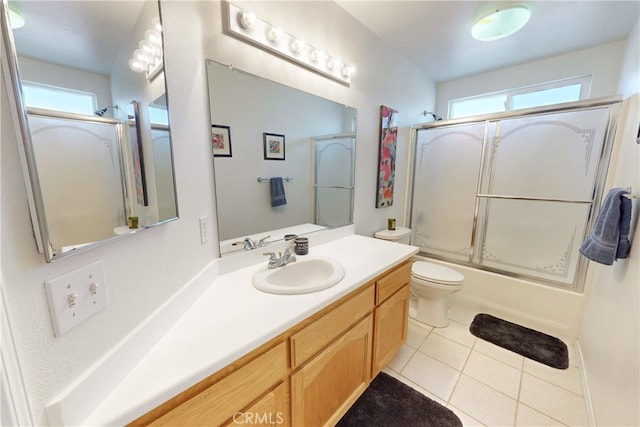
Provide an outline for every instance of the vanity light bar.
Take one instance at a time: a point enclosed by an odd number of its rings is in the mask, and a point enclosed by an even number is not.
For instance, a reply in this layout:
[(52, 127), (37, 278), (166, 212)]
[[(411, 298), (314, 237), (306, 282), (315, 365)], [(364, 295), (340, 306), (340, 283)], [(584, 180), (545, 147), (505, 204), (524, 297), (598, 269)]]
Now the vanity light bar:
[(260, 19), (252, 12), (228, 3), (229, 8), (228, 21), (230, 33), (244, 40), (257, 45), (271, 52), (348, 86), (350, 86), (352, 76), (355, 72), (355, 67), (349, 65), (296, 37), (287, 33), (280, 28)]

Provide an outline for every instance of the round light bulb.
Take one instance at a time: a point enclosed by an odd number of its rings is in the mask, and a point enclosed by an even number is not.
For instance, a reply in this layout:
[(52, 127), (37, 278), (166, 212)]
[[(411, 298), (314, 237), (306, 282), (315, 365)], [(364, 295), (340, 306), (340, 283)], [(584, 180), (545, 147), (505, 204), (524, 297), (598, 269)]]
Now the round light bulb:
[(311, 52), (310, 57), (311, 61), (315, 63), (320, 61), (324, 56), (324, 53), (321, 51), (316, 49)]
[(151, 22), (152, 22), (152, 28), (160, 32), (162, 32), (162, 26), (159, 17), (154, 17)]
[(253, 12), (244, 10), (246, 11), (243, 11), (240, 17), (240, 24), (244, 29), (249, 30), (255, 25), (256, 17), (256, 16)]
[(296, 54), (300, 52), (304, 46), (305, 45), (304, 41), (297, 39), (296, 39), (291, 43), (290, 48), (292, 52), (292, 53)]
[(136, 49), (133, 53), (133, 58), (140, 62), (148, 64), (151, 64), (153, 61), (153, 56), (149, 53), (141, 49)]
[(141, 61), (140, 61), (135, 58), (131, 58), (128, 63), (131, 70), (137, 73), (140, 73), (146, 70), (148, 66)]
[(154, 29), (148, 29), (144, 34), (144, 38), (151, 43), (154, 44), (161, 46), (162, 44), (162, 37), (160, 32)]
[(283, 33), (282, 29), (281, 29), (277, 27), (271, 27), (267, 35), (267, 38), (273, 43), (277, 42), (279, 40)]
[(348, 78), (349, 78), (354, 74), (356, 70), (354, 66), (346, 66), (342, 69), (342, 73), (343, 77)]

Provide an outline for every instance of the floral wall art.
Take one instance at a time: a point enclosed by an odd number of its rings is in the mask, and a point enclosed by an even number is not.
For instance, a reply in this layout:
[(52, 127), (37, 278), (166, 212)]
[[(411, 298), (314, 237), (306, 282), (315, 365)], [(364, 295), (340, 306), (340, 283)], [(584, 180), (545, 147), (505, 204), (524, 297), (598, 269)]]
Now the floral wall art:
[(380, 123), (381, 121), (378, 172), (376, 208), (391, 206), (393, 203), (393, 191), (395, 170), (396, 154), (397, 132), (397, 111), (387, 106), (381, 106), (380, 111)]

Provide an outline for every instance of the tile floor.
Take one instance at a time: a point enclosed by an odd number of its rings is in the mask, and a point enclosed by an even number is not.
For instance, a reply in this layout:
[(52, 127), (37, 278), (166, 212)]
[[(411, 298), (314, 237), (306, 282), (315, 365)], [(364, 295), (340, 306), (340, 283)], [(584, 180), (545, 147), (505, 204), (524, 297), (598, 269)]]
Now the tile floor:
[(588, 421), (581, 379), (580, 368), (572, 346), (568, 342), (570, 366), (567, 370), (558, 370), (536, 362), (477, 338), (469, 332), (469, 326), (476, 313), (453, 306), (449, 310), (450, 325), (445, 328), (432, 328), (410, 319), (407, 342), (387, 366), (384, 371), (455, 412), (465, 426), (588, 426)]

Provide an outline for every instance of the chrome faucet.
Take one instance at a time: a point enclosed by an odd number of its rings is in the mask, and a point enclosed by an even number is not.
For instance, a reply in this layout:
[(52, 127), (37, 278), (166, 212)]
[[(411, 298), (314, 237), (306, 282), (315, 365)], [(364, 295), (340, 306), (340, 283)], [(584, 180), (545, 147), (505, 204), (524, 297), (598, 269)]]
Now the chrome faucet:
[(272, 236), (268, 235), (270, 236), (265, 236), (260, 239), (257, 244), (249, 237), (247, 237), (242, 241), (240, 243), (240, 241), (232, 243), (232, 245), (243, 245), (244, 250), (251, 250), (256, 248), (257, 247), (261, 247), (265, 246), (266, 242), (266, 239), (270, 238)]
[(294, 245), (286, 247), (284, 254), (280, 251), (277, 256), (274, 252), (267, 252), (262, 254), (270, 257), (268, 263), (268, 268), (273, 269), (284, 266), (290, 263), (296, 262), (296, 257), (294, 253)]

